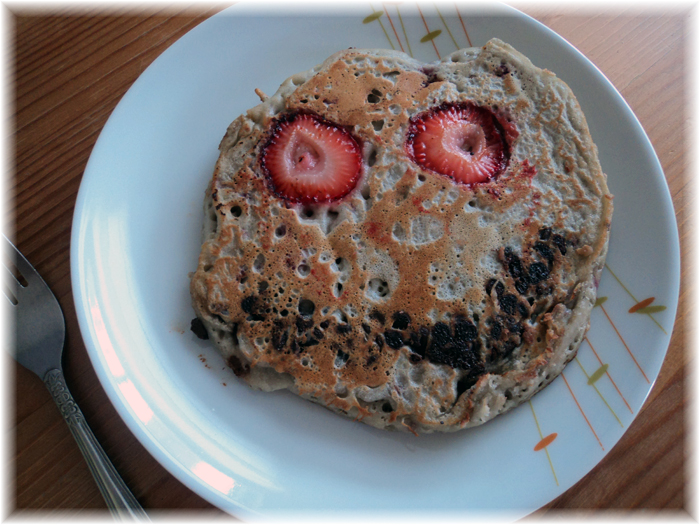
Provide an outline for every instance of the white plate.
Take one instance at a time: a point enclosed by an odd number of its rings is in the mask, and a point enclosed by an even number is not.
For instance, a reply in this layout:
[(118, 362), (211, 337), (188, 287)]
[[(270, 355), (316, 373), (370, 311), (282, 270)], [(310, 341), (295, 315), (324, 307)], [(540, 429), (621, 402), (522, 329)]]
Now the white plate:
[[(473, 513), (480, 510), (498, 510), (516, 518), (542, 506), (566, 490), (593, 468), (623, 435), (646, 398), (664, 360), (675, 315), (679, 286), (679, 245), (673, 207), (659, 162), (637, 119), (608, 80), (572, 46), (537, 22), (509, 9), (487, 13), (463, 6), (443, 5), (439, 14), (434, 4), (421, 6), (424, 19), (409, 4), (389, 4), (380, 19), (366, 20), (372, 8), (318, 14), (317, 10), (256, 17), (251, 10), (237, 5), (201, 24), (173, 45), (144, 72), (120, 102), (101, 133), (84, 174), (75, 211), (71, 256), (76, 309), (87, 348), (103, 387), (132, 432), (171, 473), (211, 503), (242, 518), (317, 511), (380, 511)], [(254, 87), (271, 95), (289, 75), (309, 68), (345, 47), (399, 47), (397, 39), (419, 59), (431, 61), (469, 43), (477, 46), (496, 36), (512, 44), (539, 66), (555, 71), (578, 94), (616, 201), (608, 262), (598, 294), (608, 300), (594, 310), (588, 338), (562, 376), (530, 402), (480, 428), (448, 435), (413, 436), (381, 431), (344, 419), (288, 393), (257, 393), (239, 382), (208, 344), (195, 338), (188, 329), (192, 317), (187, 273), (195, 269), (199, 249), (203, 194), (217, 157), (217, 145), (230, 121), (257, 102)], [(649, 315), (627, 311), (639, 301), (653, 297), (652, 307), (666, 307)], [(433, 41), (419, 42), (429, 31), (442, 31)]]

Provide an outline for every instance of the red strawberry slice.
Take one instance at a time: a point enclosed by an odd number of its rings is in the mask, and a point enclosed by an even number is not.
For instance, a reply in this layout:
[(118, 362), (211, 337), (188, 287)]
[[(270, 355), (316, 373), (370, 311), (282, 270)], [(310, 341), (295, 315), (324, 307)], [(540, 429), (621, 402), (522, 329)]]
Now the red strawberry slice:
[(494, 116), (487, 110), (468, 103), (445, 104), (414, 117), (409, 126), (406, 148), (412, 159), (427, 170), (443, 174), (465, 184), (472, 184), (490, 180), (504, 171), (507, 164), (506, 145), (501, 131)]
[(296, 114), (277, 121), (271, 132), (269, 140), (263, 148), (260, 159), (261, 165), (271, 184), (274, 192), (281, 197), (295, 203), (330, 202), (344, 197), (356, 186), (361, 174), (362, 157), (358, 142), (345, 130), (312, 114)]

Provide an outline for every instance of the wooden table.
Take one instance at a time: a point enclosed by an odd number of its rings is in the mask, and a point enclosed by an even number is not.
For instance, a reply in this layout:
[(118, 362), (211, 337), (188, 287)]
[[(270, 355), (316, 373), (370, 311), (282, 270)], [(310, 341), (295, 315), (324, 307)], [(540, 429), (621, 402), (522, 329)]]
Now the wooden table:
[[(100, 385), (85, 350), (78, 327), (71, 291), (69, 253), (72, 214), (83, 171), (99, 132), (122, 95), (153, 60), (182, 35), (221, 8), (193, 9), (105, 14), (104, 8), (80, 11), (79, 17), (64, 11), (21, 12), (18, 7), (10, 17), (14, 25), (14, 122), (13, 177), (7, 181), (5, 232), (11, 232), (14, 216), (16, 243), (55, 292), (66, 316), (67, 330), (65, 365), (67, 380), (92, 429), (128, 485), (146, 509), (217, 511), (174, 478), (149, 455), (120, 419)], [(631, 105), (649, 135), (664, 168), (679, 223), (683, 263), (679, 312), (667, 358), (644, 408), (617, 445), (593, 471), (536, 515), (567, 509), (687, 509), (686, 495), (686, 396), (684, 387), (689, 358), (685, 346), (684, 323), (688, 306), (688, 225), (691, 209), (684, 142), (689, 136), (685, 92), (689, 11), (652, 14), (629, 11), (592, 16), (587, 12), (540, 7), (525, 10), (573, 43), (603, 71)], [(17, 509), (105, 509), (105, 505), (65, 424), (41, 381), (13, 362), (14, 392), (12, 500)]]

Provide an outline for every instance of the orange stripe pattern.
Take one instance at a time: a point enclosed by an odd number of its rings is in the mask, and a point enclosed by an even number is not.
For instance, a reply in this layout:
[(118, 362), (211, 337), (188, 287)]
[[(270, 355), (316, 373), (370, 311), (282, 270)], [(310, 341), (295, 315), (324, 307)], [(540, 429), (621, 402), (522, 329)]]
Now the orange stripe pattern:
[(629, 354), (632, 358), (634, 362), (642, 374), (647, 383), (651, 383), (650, 382), (646, 375), (629, 348), (626, 343), (609, 316), (604, 308), (601, 304), (601, 309), (625, 347)]
[(555, 440), (558, 434), (556, 433), (552, 433), (547, 436), (539, 441), (534, 447), (534, 451), (539, 451), (548, 446)]
[(400, 39), (390, 16), (385, 5), (384, 6), (384, 10), (396, 37), (397, 41), (398, 42), (402, 52), (405, 52)]
[(601, 447), (602, 450), (605, 450), (603, 445), (592, 426), (576, 398), (568, 382), (565, 377), (564, 373), (562, 371), (561, 375), (568, 389), (578, 408), (595, 437)]
[(651, 297), (639, 302), (629, 309), (629, 313), (634, 313), (639, 310), (649, 305), (654, 302), (655, 297)]
[[(632, 415), (634, 413), (630, 406), (621, 392), (612, 378), (609, 372), (606, 370), (606, 374), (611, 383), (620, 396)], [(593, 352), (593, 353), (601, 365), (603, 365), (603, 363), (587, 336), (584, 337), (584, 338)]]
[[(418, 10), (428, 33), (429, 34), (430, 34), (430, 30), (424, 17), (419, 5), (417, 3)], [(434, 41), (434, 39), (431, 39), (431, 43), (432, 43), (437, 55), (439, 59), (441, 58), (438, 50)]]

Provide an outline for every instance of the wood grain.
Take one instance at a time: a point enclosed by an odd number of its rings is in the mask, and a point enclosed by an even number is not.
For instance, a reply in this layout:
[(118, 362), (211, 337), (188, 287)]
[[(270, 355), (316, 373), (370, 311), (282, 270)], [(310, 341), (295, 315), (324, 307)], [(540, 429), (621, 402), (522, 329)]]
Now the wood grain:
[[(13, 144), (14, 174), (6, 183), (4, 231), (13, 231), (16, 243), (55, 292), (66, 316), (67, 332), (65, 367), (68, 383), (90, 426), (135, 495), (148, 511), (221, 513), (182, 485), (152, 458), (122, 422), (100, 386), (81, 339), (71, 293), (69, 250), (72, 214), (82, 174), (95, 141), (115, 105), (143, 70), (178, 38), (222, 7), (207, 7), (106, 13), (98, 8), (77, 12), (14, 12), (12, 63), (14, 81)], [(667, 359), (642, 411), (607, 457), (576, 485), (531, 517), (540, 518), (566, 510), (637, 509), (684, 511), (688, 505), (686, 494), (686, 379), (688, 367), (684, 325), (689, 304), (688, 254), (690, 249), (689, 226), (693, 208), (687, 174), (686, 51), (689, 23), (689, 12), (636, 13), (632, 10), (594, 15), (589, 11), (561, 10), (540, 7), (524, 10), (574, 44), (602, 70), (630, 104), (649, 136), (665, 171), (678, 221), (682, 253), (682, 277), (679, 310)], [(14, 396), (12, 501), (17, 512), (80, 510), (104, 511), (105, 505), (72, 438), (42, 382), (20, 366), (14, 366)]]

